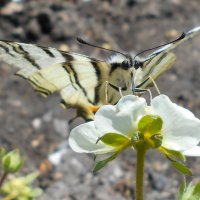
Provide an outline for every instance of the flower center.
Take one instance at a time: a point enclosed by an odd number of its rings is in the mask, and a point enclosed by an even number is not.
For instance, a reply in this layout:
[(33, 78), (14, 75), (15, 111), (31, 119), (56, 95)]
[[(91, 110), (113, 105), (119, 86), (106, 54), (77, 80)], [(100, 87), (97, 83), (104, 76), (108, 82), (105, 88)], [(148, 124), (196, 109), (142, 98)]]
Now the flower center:
[(163, 122), (160, 116), (154, 115), (145, 115), (147, 116), (143, 116), (138, 123), (138, 138), (140, 143), (145, 143), (145, 146), (146, 144), (148, 148), (158, 148), (162, 143), (162, 137), (163, 139), (161, 132), (162, 127), (163, 123)]

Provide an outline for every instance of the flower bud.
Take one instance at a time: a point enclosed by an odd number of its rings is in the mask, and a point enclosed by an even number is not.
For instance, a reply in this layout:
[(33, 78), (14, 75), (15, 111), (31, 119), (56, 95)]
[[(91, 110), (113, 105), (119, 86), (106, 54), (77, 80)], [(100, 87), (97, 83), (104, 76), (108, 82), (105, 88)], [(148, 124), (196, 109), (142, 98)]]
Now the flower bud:
[(19, 152), (19, 150), (13, 150), (6, 154), (4, 153), (2, 153), (1, 160), (4, 171), (8, 173), (15, 173), (19, 171), (23, 165), (23, 160)]

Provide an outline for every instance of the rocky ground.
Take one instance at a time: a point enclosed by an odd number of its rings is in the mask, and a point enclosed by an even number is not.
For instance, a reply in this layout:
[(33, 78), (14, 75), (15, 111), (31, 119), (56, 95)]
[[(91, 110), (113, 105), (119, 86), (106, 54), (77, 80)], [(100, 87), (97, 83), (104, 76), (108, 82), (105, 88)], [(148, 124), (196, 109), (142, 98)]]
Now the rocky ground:
[[(106, 58), (110, 56), (107, 52), (81, 45), (76, 42), (76, 37), (80, 36), (96, 44), (119, 50), (138, 52), (170, 41), (178, 37), (183, 32), (200, 25), (200, 5), (198, 0), (170, 0), (166, 1), (156, 0), (129, 0), (119, 1), (115, 0), (105, 1), (85, 1), (81, 0), (59, 1), (35, 1), (29, 0), (19, 3), (13, 3), (1, 4), (0, 11), (0, 38), (5, 39), (56, 47), (64, 50), (73, 51), (99, 58)], [(76, 154), (68, 147), (67, 140), (70, 129), (84, 121), (78, 120), (68, 126), (68, 122), (74, 114), (73, 110), (62, 110), (59, 105), (59, 95), (53, 95), (46, 99), (35, 93), (28, 83), (13, 75), (15, 70), (1, 62), (0, 75), (0, 143), (7, 148), (19, 148), (26, 159), (26, 165), (22, 173), (27, 173), (39, 169), (43, 175), (36, 183), (45, 190), (39, 200), (108, 200), (112, 199), (119, 200), (132, 199), (133, 193), (135, 158), (134, 153), (130, 151), (125, 152), (96, 175), (91, 174), (93, 164), (92, 157), (88, 155)], [(187, 42), (175, 50), (177, 61), (174, 67), (157, 81), (160, 91), (166, 94), (173, 100), (187, 107), (200, 118), (200, 36)], [(170, 167), (170, 163), (156, 151), (150, 151), (147, 157), (145, 181), (146, 200), (171, 200), (176, 199), (176, 194), (181, 178), (180, 174)], [(53, 166), (47, 160), (48, 155), (64, 145), (66, 150), (60, 164)], [(195, 181), (200, 179), (200, 159), (189, 158), (187, 164), (193, 169)]]

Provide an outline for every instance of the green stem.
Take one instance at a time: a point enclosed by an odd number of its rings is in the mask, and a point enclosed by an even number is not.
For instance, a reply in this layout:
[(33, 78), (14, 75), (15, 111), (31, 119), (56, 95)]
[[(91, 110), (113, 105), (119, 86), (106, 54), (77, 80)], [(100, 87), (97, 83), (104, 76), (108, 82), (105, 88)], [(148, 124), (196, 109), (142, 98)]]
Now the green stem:
[(4, 172), (1, 178), (0, 179), (0, 187), (1, 189), (2, 185), (8, 174), (7, 172)]
[(135, 185), (136, 192), (135, 197), (136, 195), (136, 200), (143, 200), (143, 192), (144, 186), (143, 187), (144, 182), (143, 184), (144, 180), (143, 182), (144, 176), (144, 165), (145, 155), (147, 150), (142, 144), (141, 146), (137, 148), (137, 155), (136, 172), (136, 187)]

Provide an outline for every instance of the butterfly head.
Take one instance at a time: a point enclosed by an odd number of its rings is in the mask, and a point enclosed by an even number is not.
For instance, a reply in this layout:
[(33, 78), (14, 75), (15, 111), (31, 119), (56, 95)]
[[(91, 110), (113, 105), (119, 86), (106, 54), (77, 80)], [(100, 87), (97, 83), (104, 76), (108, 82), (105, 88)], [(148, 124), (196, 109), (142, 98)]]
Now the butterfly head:
[(123, 60), (121, 64), (123, 68), (128, 68), (126, 69), (133, 68), (136, 70), (143, 67), (144, 61), (143, 62), (140, 58), (136, 59), (137, 58), (130, 56), (132, 55), (127, 55), (126, 59), (124, 61)]
[(138, 68), (142, 68), (143, 66), (143, 61), (137, 57), (137, 59), (134, 57), (128, 54), (126, 55), (116, 54), (110, 57), (109, 62), (113, 65), (117, 64), (119, 66), (124, 69), (128, 69), (133, 68), (137, 70)]
[(134, 65), (133, 63), (135, 69), (137, 70), (138, 68), (142, 68), (144, 63), (143, 61), (134, 59), (134, 63), (133, 61)]

